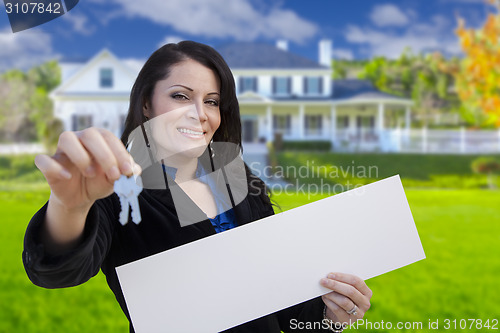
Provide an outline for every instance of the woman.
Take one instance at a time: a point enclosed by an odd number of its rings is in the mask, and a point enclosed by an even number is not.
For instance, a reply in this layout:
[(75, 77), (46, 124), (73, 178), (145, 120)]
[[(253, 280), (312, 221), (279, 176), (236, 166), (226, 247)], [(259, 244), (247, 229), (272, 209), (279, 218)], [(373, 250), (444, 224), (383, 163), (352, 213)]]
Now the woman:
[[(34, 161), (45, 177), (51, 189), (49, 201), (33, 216), (26, 233), (23, 260), (28, 276), (34, 284), (48, 288), (68, 287), (83, 283), (102, 270), (121, 307), (131, 321), (114, 267), (274, 214), (264, 182), (251, 174), (247, 166), (242, 163), (238, 164), (241, 140), (241, 126), (233, 76), (226, 63), (216, 51), (205, 45), (188, 41), (175, 44), (168, 44), (153, 53), (140, 72), (131, 92), (129, 112), (121, 142), (108, 131), (94, 128), (61, 134), (55, 156), (38, 155)], [(319, 282), (333, 291), (326, 295), (230, 329), (231, 332), (275, 332), (296, 330), (291, 323), (305, 322), (348, 323), (363, 317), (370, 306), (371, 291), (361, 279), (348, 274), (334, 273)], [(122, 175), (132, 176), (141, 172), (142, 165), (145, 188), (138, 197), (142, 220), (140, 224), (130, 223), (123, 226), (118, 222), (120, 207), (118, 198), (113, 192), (113, 184)], [(206, 174), (219, 172), (223, 177), (225, 187), (203, 178)], [(231, 181), (233, 170), (237, 173), (243, 171), (245, 186)], [(219, 195), (225, 190), (228, 195)], [(226, 146), (216, 145), (230, 143)]]

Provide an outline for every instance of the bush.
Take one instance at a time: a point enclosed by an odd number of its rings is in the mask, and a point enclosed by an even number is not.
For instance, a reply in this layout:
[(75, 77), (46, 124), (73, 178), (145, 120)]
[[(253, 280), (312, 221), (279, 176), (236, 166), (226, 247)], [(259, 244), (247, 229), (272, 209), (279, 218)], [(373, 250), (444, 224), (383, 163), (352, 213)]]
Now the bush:
[(471, 166), (472, 170), (476, 173), (485, 174), (492, 174), (499, 173), (500, 171), (500, 162), (497, 158), (491, 157), (480, 157), (472, 161)]
[[(26, 175), (31, 174), (28, 178), (32, 180), (37, 179), (44, 179), (43, 177), (36, 167), (34, 163), (34, 155), (16, 155), (14, 156), (0, 156), (0, 180), (13, 180)], [(41, 178), (32, 174), (37, 174), (38, 172), (41, 176)]]
[(500, 173), (500, 159), (493, 157), (480, 157), (476, 159), (471, 163), (472, 170), (476, 173), (486, 174), (488, 178), (488, 184), (489, 188), (496, 188), (496, 178), (494, 175)]
[(317, 140), (315, 141), (283, 141), (281, 144), (283, 151), (291, 150), (314, 151), (331, 151), (331, 142), (323, 140)]

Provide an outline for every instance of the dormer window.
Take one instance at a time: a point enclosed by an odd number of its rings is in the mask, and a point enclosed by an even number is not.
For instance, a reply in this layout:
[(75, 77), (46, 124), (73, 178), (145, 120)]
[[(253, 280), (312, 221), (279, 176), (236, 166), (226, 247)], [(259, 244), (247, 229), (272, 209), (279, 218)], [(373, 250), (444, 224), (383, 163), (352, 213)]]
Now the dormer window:
[(109, 88), (113, 87), (113, 69), (111, 68), (101, 68), (100, 71), (100, 87), (103, 88)]
[(240, 77), (239, 84), (240, 85), (239, 89), (240, 93), (243, 93), (249, 91), (253, 92), (257, 92), (257, 78), (255, 77)]
[(291, 78), (289, 77), (274, 77), (272, 82), (273, 86), (273, 94), (276, 95), (290, 95), (291, 91)]
[(323, 78), (321, 77), (305, 77), (304, 80), (304, 94), (307, 95), (318, 95), (322, 94), (323, 86), (322, 88), (323, 82)]

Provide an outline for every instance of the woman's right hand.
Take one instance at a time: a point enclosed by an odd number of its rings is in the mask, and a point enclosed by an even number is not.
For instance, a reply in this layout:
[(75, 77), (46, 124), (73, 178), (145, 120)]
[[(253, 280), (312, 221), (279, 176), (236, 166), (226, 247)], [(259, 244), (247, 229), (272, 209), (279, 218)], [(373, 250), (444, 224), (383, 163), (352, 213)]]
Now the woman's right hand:
[(56, 152), (53, 156), (43, 155), (36, 156), (35, 161), (36, 165), (44, 175), (50, 187), (51, 191), (46, 213), (44, 231), (42, 238), (49, 251), (56, 252), (69, 249), (76, 244), (82, 235), (89, 210), (96, 200), (107, 196), (113, 193), (114, 182), (123, 174), (128, 176), (142, 172), (140, 166), (136, 164), (119, 139), (106, 129), (89, 128), (78, 132), (64, 132), (60, 135)]
[(80, 208), (89, 207), (98, 199), (108, 196), (113, 192), (113, 183), (123, 174), (128, 176), (140, 172), (140, 168), (133, 160), (121, 141), (114, 134), (104, 129), (88, 128), (82, 131), (74, 132), (67, 131), (60, 134), (56, 152), (53, 156), (43, 155), (36, 156), (35, 161), (36, 165), (46, 178), (51, 190), (50, 200), (54, 200), (67, 209), (71, 210)]

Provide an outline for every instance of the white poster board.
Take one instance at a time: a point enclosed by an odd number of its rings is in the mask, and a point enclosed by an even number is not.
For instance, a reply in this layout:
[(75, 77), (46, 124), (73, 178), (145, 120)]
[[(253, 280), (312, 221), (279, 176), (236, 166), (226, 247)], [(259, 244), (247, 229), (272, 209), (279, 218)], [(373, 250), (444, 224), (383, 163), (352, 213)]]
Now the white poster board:
[(330, 272), (342, 272), (354, 274), (365, 280), (426, 258), (398, 175), (324, 199), (233, 229), (121, 266), (116, 269), (136, 333), (166, 332), (218, 332), (330, 292), (318, 282)]

